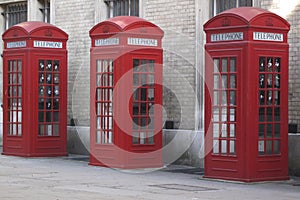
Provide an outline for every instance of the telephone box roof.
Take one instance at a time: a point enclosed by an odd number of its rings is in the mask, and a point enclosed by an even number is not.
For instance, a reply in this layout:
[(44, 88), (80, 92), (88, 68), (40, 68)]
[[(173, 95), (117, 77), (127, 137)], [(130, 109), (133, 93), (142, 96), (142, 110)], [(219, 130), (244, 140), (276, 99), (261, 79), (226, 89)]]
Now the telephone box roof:
[(28, 22), (23, 22), (15, 25), (11, 27), (4, 32), (2, 36), (3, 39), (15, 38), (20, 37), (29, 37), (33, 36), (40, 37), (49, 37), (54, 38), (67, 39), (69, 35), (57, 27), (51, 24), (42, 22), (34, 21), (26, 21)]
[(161, 28), (156, 25), (144, 19), (138, 17), (132, 16), (118, 16), (106, 20), (94, 26), (90, 31), (90, 36), (102, 34), (114, 34), (124, 32), (133, 33), (146, 34), (150, 34), (159, 35), (163, 36), (163, 32)]
[(264, 27), (276, 29), (282, 29), (289, 30), (290, 24), (284, 19), (278, 15), (267, 10), (261, 8), (249, 7), (238, 7), (240, 8), (235, 8), (227, 10), (210, 19), (204, 26), (204, 29), (207, 30), (219, 28), (220, 29), (234, 27)]

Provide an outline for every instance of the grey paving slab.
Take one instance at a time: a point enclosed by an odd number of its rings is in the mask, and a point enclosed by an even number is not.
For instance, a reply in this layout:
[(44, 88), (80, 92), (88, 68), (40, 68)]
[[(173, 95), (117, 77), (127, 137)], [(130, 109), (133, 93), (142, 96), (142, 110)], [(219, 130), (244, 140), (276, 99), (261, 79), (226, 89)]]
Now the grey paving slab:
[(0, 155), (0, 199), (7, 200), (70, 200), (83, 200), (87, 199), (112, 200), (130, 200), (134, 199), (143, 200), (209, 200), (217, 199), (232, 200), (261, 200), (293, 200), (300, 199), (300, 181), (294, 179), (287, 181), (256, 183), (247, 184), (243, 183), (227, 182), (203, 179), (198, 173), (172, 173), (171, 170), (147, 170), (143, 169), (139, 170), (119, 170), (93, 166), (89, 166), (85, 159), (76, 159), (76, 157), (44, 158), (26, 158)]

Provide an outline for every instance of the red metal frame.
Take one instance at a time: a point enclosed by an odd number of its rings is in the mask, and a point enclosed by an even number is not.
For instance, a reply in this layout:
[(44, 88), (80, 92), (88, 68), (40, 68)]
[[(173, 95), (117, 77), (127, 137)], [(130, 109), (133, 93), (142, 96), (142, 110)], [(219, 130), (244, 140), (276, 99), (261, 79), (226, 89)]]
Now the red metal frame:
[(4, 44), (3, 61), (3, 89), (4, 93), (3, 104), (3, 154), (29, 157), (38, 156), (60, 156), (67, 155), (66, 147), (67, 125), (67, 58), (66, 43), (68, 35), (56, 27), (52, 25), (41, 22), (24, 22), (8, 29), (3, 35)]
[(162, 146), (162, 111), (160, 106), (153, 106), (156, 104), (162, 104), (162, 55), (161, 40), (163, 36), (162, 30), (155, 25), (147, 21), (137, 17), (116, 17), (100, 23), (91, 29), (90, 34), (92, 43), (91, 52), (91, 74), (90, 78), (91, 82), (90, 90), (91, 94), (90, 129), (90, 164), (95, 165), (120, 168), (162, 167), (162, 154), (161, 150)]
[(268, 11), (262, 9), (248, 7), (250, 8), (237, 8), (226, 11), (209, 20), (203, 27), (207, 34), (205, 77), (206, 88), (205, 93), (205, 177), (251, 182), (251, 181), (282, 180), (288, 179), (288, 145), (287, 131), (288, 117), (288, 53), (287, 34), (289, 30), (289, 24), (282, 18)]

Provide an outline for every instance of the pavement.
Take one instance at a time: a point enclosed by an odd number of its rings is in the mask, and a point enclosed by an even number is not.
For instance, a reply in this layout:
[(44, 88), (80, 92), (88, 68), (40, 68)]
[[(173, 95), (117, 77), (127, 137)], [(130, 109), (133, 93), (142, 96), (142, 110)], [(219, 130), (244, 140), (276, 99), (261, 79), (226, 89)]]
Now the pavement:
[(121, 170), (92, 166), (88, 165), (87, 157), (75, 155), (71, 155), (67, 157), (45, 158), (28, 158), (0, 155), (0, 200), (7, 200), (86, 200), (183, 200), (211, 200), (215, 199), (222, 200), (270, 200), (295, 200), (300, 199), (300, 177), (292, 177), (287, 181), (283, 181), (252, 183), (245, 183), (215, 180), (206, 179), (202, 178), (203, 170), (184, 166), (179, 166), (173, 165), (160, 169)]

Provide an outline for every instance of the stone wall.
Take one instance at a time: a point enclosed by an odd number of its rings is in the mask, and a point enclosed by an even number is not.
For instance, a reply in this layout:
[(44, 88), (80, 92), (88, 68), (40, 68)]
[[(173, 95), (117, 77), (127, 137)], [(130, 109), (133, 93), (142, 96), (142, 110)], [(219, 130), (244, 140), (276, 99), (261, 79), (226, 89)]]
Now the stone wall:
[(195, 39), (195, 2), (192, 0), (177, 1), (169, 0), (149, 0), (144, 2), (144, 18), (158, 25), (164, 30), (165, 34), (163, 39), (164, 59), (163, 71), (164, 97), (164, 120), (173, 121), (175, 129), (194, 129), (195, 107), (195, 48), (196, 44)]
[(90, 61), (89, 56), (90, 44), (89, 31), (94, 25), (94, 1), (88, 1), (68, 0), (60, 1), (56, 0), (54, 5), (55, 13), (53, 24), (62, 29), (69, 34), (69, 39), (67, 43), (68, 55), (68, 124), (71, 124), (71, 119), (75, 119), (76, 125), (83, 126), (89, 126), (89, 100), (90, 95), (89, 86), (90, 79), (89, 78)]

